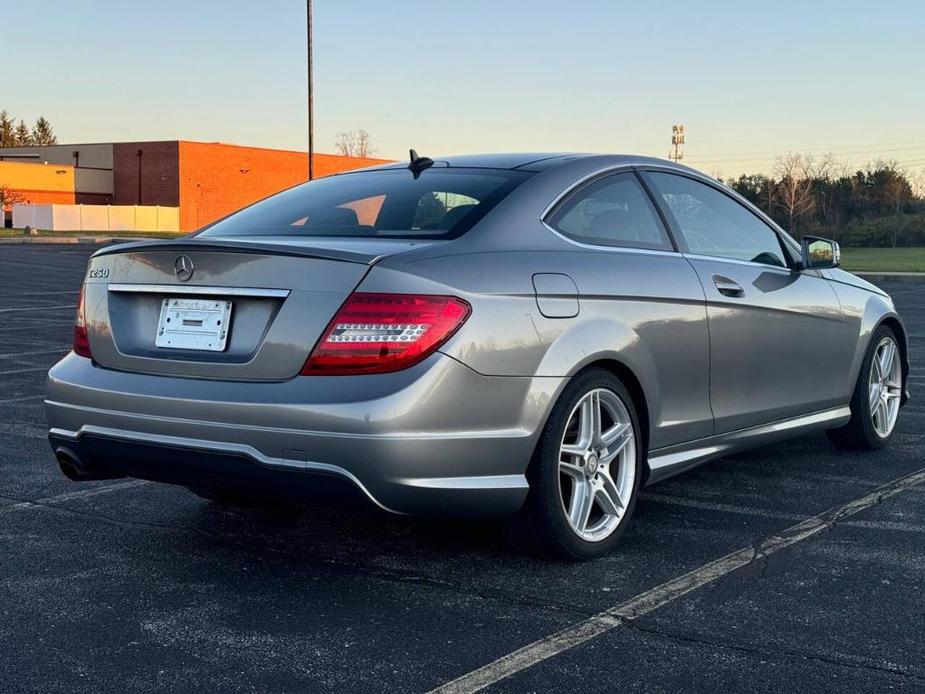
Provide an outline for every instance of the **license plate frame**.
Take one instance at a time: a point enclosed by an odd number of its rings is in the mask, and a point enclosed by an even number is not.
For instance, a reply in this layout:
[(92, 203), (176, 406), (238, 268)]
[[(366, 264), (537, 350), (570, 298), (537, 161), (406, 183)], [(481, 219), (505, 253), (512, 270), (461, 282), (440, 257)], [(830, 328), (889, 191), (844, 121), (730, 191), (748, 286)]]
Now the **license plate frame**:
[(222, 352), (226, 349), (233, 306), (231, 301), (221, 299), (185, 297), (163, 298), (156, 332), (155, 346), (159, 348), (192, 351)]

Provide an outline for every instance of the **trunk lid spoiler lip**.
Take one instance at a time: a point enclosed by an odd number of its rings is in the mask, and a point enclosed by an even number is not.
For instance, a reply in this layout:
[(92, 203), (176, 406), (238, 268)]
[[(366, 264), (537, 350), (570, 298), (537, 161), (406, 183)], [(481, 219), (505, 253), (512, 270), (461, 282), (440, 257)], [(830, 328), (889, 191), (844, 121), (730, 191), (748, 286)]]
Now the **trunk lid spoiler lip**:
[(211, 238), (205, 239), (187, 238), (189, 239), (148, 240), (114, 245), (97, 251), (90, 257), (95, 258), (110, 255), (146, 251), (211, 251), (307, 257), (355, 263), (370, 266), (384, 258), (407, 249), (396, 249), (392, 252), (364, 252), (312, 246), (296, 243), (288, 244)]

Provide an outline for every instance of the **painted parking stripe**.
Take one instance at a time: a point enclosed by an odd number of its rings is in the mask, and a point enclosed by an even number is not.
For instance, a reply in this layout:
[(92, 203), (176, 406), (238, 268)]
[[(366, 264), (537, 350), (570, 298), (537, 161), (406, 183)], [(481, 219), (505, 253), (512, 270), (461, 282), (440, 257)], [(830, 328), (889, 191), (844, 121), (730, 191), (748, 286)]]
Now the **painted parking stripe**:
[(702, 510), (770, 518), (778, 520), (798, 520), (805, 517), (799, 514), (775, 511), (737, 505), (675, 497), (667, 495), (654, 493), (645, 493), (640, 496), (640, 501), (660, 503)]
[(432, 690), (431, 694), (459, 694), (477, 691), (612, 630), (627, 621), (639, 618), (743, 567), (797, 543), (831, 527), (839, 521), (868, 509), (895, 495), (925, 482), (925, 467), (915, 472), (892, 481), (863, 496), (805, 520), (765, 539), (757, 545), (745, 547), (640, 594), (614, 607), (521, 648), (486, 665)]
[(846, 527), (871, 530), (904, 532), (921, 534), (925, 534), (925, 525), (892, 521), (870, 521), (858, 520), (856, 521), (848, 521), (843, 524)]
[(69, 350), (71, 346), (64, 346), (55, 349), (31, 351), (11, 353), (6, 353), (0, 354), (0, 358), (8, 358), (28, 356), (38, 355), (53, 354), (65, 352)]
[(855, 485), (875, 487), (881, 483), (877, 480), (874, 480), (861, 477), (803, 470), (799, 470), (799, 477), (793, 478), (799, 481), (804, 480), (838, 484)]
[(0, 334), (24, 330), (32, 330), (45, 329), (60, 325), (73, 325), (74, 320), (52, 319), (53, 320), (39, 321), (29, 324), (24, 325), (4, 326), (0, 329)]
[(0, 405), (8, 403), (12, 403), (21, 402), (32, 400), (38, 400), (43, 398), (45, 394), (38, 394), (36, 395), (24, 396), (8, 398), (4, 399), (0, 399)]
[(82, 490), (30, 501), (19, 502), (5, 507), (0, 507), (0, 516), (15, 511), (33, 510), (55, 505), (77, 499), (82, 499), (150, 484), (145, 480), (131, 480), (90, 489)]
[(4, 308), (0, 309), (0, 313), (5, 313), (18, 312), (46, 310), (74, 309), (74, 304), (67, 304), (65, 305), (55, 305), (49, 306), (45, 305), (41, 306), (24, 307), (10, 308)]
[(3, 295), (8, 298), (24, 297), (33, 296), (54, 295), (73, 294), (77, 294), (79, 290), (57, 290), (53, 291), (45, 291), (29, 292), (11, 293)]
[(8, 375), (22, 373), (28, 373), (44, 371), (48, 371), (50, 367), (48, 366), (44, 366), (40, 367), (36, 367), (10, 370), (0, 371), (0, 375)]

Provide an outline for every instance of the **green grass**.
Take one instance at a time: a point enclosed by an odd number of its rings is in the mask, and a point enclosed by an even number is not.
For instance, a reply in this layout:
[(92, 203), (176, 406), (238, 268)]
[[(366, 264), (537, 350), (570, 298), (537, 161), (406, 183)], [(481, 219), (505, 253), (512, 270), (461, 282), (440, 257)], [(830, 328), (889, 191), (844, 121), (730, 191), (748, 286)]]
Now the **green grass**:
[[(117, 237), (121, 238), (125, 237), (138, 238), (175, 238), (184, 234), (187, 232), (155, 232), (121, 231), (45, 231), (39, 230), (37, 236), (54, 237), (89, 237), (93, 236), (106, 237)], [(5, 237), (20, 237), (24, 236), (22, 229), (0, 228), (0, 238)]]
[(881, 248), (868, 248), (842, 247), (841, 265), (843, 269), (853, 272), (925, 272), (925, 247)]

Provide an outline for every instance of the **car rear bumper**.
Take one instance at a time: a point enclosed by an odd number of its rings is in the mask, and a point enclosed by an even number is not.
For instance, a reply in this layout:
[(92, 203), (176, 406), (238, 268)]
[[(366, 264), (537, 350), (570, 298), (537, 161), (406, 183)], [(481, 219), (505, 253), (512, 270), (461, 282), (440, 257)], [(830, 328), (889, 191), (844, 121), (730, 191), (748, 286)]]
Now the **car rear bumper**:
[(51, 370), (45, 396), (52, 449), (99, 476), (131, 476), (181, 484), (262, 490), (307, 496), (332, 478), (347, 482), (380, 507), (399, 513), (454, 515), (494, 515), (516, 512), (528, 492), (525, 471), (548, 410), (565, 379), (484, 377), (450, 357), (437, 353), (411, 369), (393, 374), (344, 377), (303, 377), (276, 383), (210, 381), (120, 372), (95, 366), (88, 360), (70, 354)]

